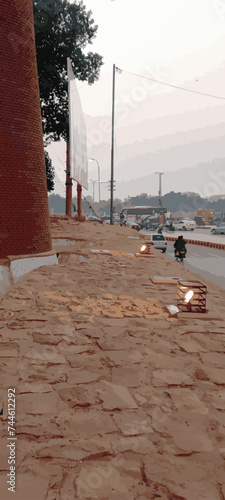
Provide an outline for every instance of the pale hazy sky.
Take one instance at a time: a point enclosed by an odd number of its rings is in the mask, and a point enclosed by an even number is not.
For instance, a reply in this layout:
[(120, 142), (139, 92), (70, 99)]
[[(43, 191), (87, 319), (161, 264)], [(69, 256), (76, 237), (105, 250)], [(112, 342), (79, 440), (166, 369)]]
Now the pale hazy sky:
[[(225, 1), (211, 0), (138, 0), (84, 0), (87, 10), (92, 10), (94, 20), (98, 27), (97, 37), (92, 45), (88, 46), (88, 50), (96, 51), (103, 56), (104, 64), (101, 70), (100, 80), (92, 86), (78, 83), (84, 112), (90, 115), (111, 114), (111, 106), (112, 66), (114, 62), (119, 68), (146, 76), (152, 72), (152, 77), (176, 85), (181, 85), (185, 81), (200, 76), (219, 67), (224, 60), (225, 34)], [(188, 65), (184, 66), (179, 73), (170, 75), (168, 68), (170, 64), (183, 59), (190, 54), (194, 56)], [(134, 78), (128, 75), (117, 83), (117, 98), (120, 99), (120, 92), (129, 91), (130, 87), (134, 85)], [(218, 88), (210, 88), (208, 92), (219, 93), (224, 87), (218, 83)], [(167, 87), (158, 86), (155, 92), (169, 91)], [(140, 85), (140, 80), (136, 79), (136, 83)], [(201, 90), (198, 85), (194, 90)], [(224, 11), (220, 8), (224, 3)], [(205, 56), (202, 57), (202, 50)]]
[[(99, 81), (91, 86), (78, 81), (79, 93), (84, 113), (92, 117), (105, 116), (111, 117), (112, 99), (112, 67), (113, 63), (124, 71), (120, 74), (116, 73), (116, 116), (127, 101), (131, 111), (128, 119), (136, 124), (147, 118), (150, 109), (146, 107), (146, 117), (143, 105), (151, 96), (157, 97), (150, 106), (152, 118), (163, 117), (174, 109), (174, 114), (179, 114), (182, 106), (182, 113), (186, 113), (190, 123), (192, 114), (199, 110), (210, 109), (224, 105), (224, 101), (186, 93), (127, 74), (129, 71), (174, 85), (187, 87), (193, 90), (225, 97), (224, 77), (225, 41), (225, 0), (138, 0), (83, 0), (87, 10), (92, 10), (92, 15), (98, 27), (97, 37), (87, 50), (97, 52), (103, 56), (104, 65), (102, 67)], [(62, 172), (62, 163), (65, 159), (65, 148), (63, 144), (52, 144), (49, 152), (52, 156), (55, 168), (62, 185), (56, 187), (55, 192), (65, 192), (64, 172)], [(89, 179), (96, 178), (96, 162), (89, 162)], [(165, 106), (158, 105), (159, 99), (163, 93)], [(120, 143), (120, 129), (116, 133), (117, 142)], [(108, 173), (106, 178), (110, 177), (110, 165), (107, 164)], [(92, 195), (92, 183), (88, 193)], [(126, 172), (128, 181), (130, 171)], [(185, 130), (185, 123), (181, 125)], [(87, 130), (89, 135), (92, 130)], [(120, 126), (128, 124), (124, 122)], [(57, 155), (53, 155), (53, 149)]]

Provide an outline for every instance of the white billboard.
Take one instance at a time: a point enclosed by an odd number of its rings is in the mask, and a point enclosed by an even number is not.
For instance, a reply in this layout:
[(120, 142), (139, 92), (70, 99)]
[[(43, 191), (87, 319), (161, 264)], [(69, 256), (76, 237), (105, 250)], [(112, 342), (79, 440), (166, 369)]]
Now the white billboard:
[(69, 142), (70, 164), (70, 177), (78, 183), (88, 191), (88, 164), (87, 151), (86, 128), (82, 107), (71, 63), (70, 58), (67, 58), (68, 89), (69, 99)]

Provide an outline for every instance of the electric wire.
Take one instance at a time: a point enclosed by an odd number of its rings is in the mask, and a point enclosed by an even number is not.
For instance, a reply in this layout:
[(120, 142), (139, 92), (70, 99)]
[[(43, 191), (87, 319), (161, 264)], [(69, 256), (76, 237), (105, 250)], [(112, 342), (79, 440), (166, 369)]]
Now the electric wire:
[(177, 89), (193, 93), (201, 95), (218, 99), (223, 100), (225, 100), (225, 97), (223, 97), (211, 94), (205, 93), (198, 91), (192, 90), (187, 88), (174, 85), (164, 82), (154, 79), (140, 75), (135, 73), (124, 70), (120, 68), (116, 68), (116, 69), (118, 72), (122, 72), (136, 76), (154, 82), (167, 86)]
[(50, 144), (48, 145), (52, 148), (52, 152), (53, 151), (55, 155), (58, 159), (62, 165), (64, 168), (65, 166), (62, 161), (59, 157), (54, 149), (53, 150), (52, 144)]
[[(53, 148), (51, 142), (49, 145), (51, 148), (53, 152), (58, 159), (61, 164), (64, 168), (65, 170), (65, 166), (62, 161), (59, 157), (55, 150)], [(63, 182), (59, 177), (58, 175), (58, 178), (64, 189), (65, 189), (65, 186)]]

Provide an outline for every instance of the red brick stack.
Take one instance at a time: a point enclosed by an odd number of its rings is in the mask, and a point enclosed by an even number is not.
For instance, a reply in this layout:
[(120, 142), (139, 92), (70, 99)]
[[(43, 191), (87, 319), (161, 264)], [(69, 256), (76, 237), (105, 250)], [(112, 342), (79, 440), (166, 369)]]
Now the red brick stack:
[(47, 252), (52, 249), (48, 203), (41, 117), (33, 20), (32, 0), (8, 0), (1, 3), (0, 58), (1, 69), (0, 74), (0, 258), (10, 255), (20, 255)]

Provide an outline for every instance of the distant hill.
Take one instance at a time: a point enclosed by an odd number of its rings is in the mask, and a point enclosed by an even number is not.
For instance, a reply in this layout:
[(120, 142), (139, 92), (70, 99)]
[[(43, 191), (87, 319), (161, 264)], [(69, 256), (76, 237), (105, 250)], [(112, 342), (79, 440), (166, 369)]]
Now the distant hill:
[[(151, 162), (149, 158), (149, 164), (154, 166), (154, 172), (143, 177), (139, 176), (141, 172), (137, 167), (141, 162), (141, 156), (140, 158), (132, 159), (126, 167), (128, 172), (128, 170), (132, 164), (136, 164), (136, 178), (129, 180), (116, 181), (116, 197), (123, 198), (122, 193), (126, 192), (131, 196), (145, 192), (149, 195), (158, 192), (158, 177), (155, 173), (155, 171), (164, 171), (165, 173), (162, 178), (162, 193), (173, 191), (183, 193), (197, 193), (203, 198), (207, 199), (212, 196), (219, 196), (221, 199), (225, 193), (225, 162), (224, 158), (218, 158), (212, 161), (196, 164), (195, 167), (188, 167), (175, 171), (167, 171), (166, 166), (170, 158), (164, 159), (165, 169), (161, 168), (160, 164), (154, 163), (154, 157)], [(115, 177), (116, 179), (119, 166), (115, 168)], [(124, 180), (128, 175), (124, 173)], [(168, 152), (167, 157), (170, 157)]]
[[(168, 212), (173, 212), (196, 213), (198, 209), (213, 209), (217, 213), (221, 213), (225, 212), (225, 196), (214, 201), (210, 201), (206, 198), (202, 198), (197, 194), (191, 193), (176, 193), (172, 191), (162, 197), (162, 205), (167, 208)], [(136, 196), (131, 197), (127, 200), (122, 202), (118, 199), (115, 200), (115, 207), (116, 211), (119, 211), (126, 206), (150, 206), (157, 207), (159, 204), (159, 196), (149, 196), (146, 194)], [(51, 194), (48, 199), (49, 203), (49, 210), (54, 209), (54, 213), (65, 213), (66, 204), (66, 200), (58, 195)], [(92, 203), (90, 197), (87, 197), (96, 212), (109, 214), (109, 201), (101, 201), (101, 203)], [(83, 209), (87, 208), (87, 204), (83, 200)], [(73, 198), (73, 202), (76, 204), (76, 198)]]
[[(189, 197), (193, 197), (198, 196), (200, 195), (198, 193), (190, 192), (183, 192), (180, 194), (185, 195)], [(220, 198), (218, 195), (218, 200)]]
[(66, 200), (59, 195), (52, 194), (48, 197), (49, 209), (50, 213), (52, 208), (53, 209), (55, 214), (63, 214), (65, 213), (66, 205)]
[(211, 196), (207, 199), (211, 202), (212, 202), (220, 200), (225, 200), (225, 195), (213, 195)]
[[(225, 194), (225, 170), (224, 145), (225, 125), (224, 118), (225, 104), (189, 112), (185, 111), (185, 99), (181, 100), (179, 110), (175, 113), (167, 96), (154, 97), (150, 102), (140, 103), (140, 110), (139, 121), (136, 121), (137, 117), (133, 117), (134, 110), (130, 110), (129, 118), (123, 126), (117, 123), (116, 131), (114, 173), (116, 184), (116, 197), (123, 199), (128, 195), (133, 196), (146, 191), (150, 194), (158, 193), (158, 176), (154, 173), (157, 171), (164, 172), (162, 183), (163, 192), (195, 192), (206, 198), (210, 196)], [(101, 170), (101, 179), (107, 182), (110, 176), (110, 155), (111, 141), (110, 132), (102, 134), (102, 140), (98, 143), (92, 139), (92, 133), (98, 128), (101, 121), (88, 116), (89, 142), (89, 157), (98, 158)], [(156, 107), (156, 101), (161, 109), (165, 98), (165, 116), (157, 116)], [(154, 117), (152, 106), (155, 110)]]
[[(162, 205), (167, 208), (167, 210), (173, 213), (178, 211), (181, 212), (195, 212), (199, 209), (212, 209), (216, 212), (225, 212), (225, 199), (220, 199), (211, 203), (207, 198), (202, 198), (198, 195), (194, 194), (191, 197), (186, 194), (178, 193), (173, 192), (168, 193), (162, 197)], [(159, 202), (158, 203), (159, 197), (157, 196), (151, 197), (146, 197), (142, 196), (130, 197), (128, 202), (132, 205), (143, 205), (158, 206)]]
[[(49, 210), (51, 214), (51, 210), (54, 214), (65, 214), (66, 210), (66, 198), (64, 198), (59, 195), (52, 194), (48, 196)], [(87, 202), (84, 200), (82, 200), (82, 208), (87, 210), (88, 206), (88, 201), (92, 204), (94, 209), (99, 204), (93, 203), (92, 202), (92, 198), (89, 196), (86, 197)], [(76, 207), (77, 202), (77, 198), (73, 196), (72, 201)], [(72, 205), (72, 215), (74, 214), (74, 210)], [(104, 202), (100, 202), (103, 203), (104, 205)]]

